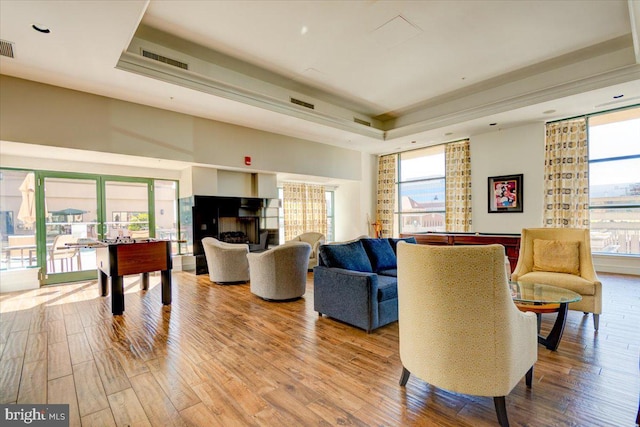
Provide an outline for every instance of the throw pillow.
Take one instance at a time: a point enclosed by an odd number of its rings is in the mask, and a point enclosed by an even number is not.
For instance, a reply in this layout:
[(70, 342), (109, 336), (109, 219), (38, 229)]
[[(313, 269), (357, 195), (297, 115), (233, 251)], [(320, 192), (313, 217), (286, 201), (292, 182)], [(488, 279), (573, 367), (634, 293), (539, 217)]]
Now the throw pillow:
[(533, 244), (533, 271), (540, 271), (566, 273), (576, 275), (580, 275), (579, 255), (579, 241), (564, 241), (552, 240), (534, 239)]
[(417, 243), (417, 241), (415, 237), (409, 237), (405, 238), (388, 238), (388, 240), (395, 254), (396, 252), (397, 254), (397, 243), (400, 241), (404, 241), (408, 243), (418, 244)]
[(327, 267), (338, 268), (363, 272), (373, 272), (369, 259), (361, 242), (357, 241), (344, 244), (336, 244), (322, 245), (319, 251), (324, 263)]
[(378, 272), (382, 270), (392, 269), (396, 268), (397, 262), (396, 255), (387, 239), (362, 239), (362, 243), (370, 261), (373, 271)]

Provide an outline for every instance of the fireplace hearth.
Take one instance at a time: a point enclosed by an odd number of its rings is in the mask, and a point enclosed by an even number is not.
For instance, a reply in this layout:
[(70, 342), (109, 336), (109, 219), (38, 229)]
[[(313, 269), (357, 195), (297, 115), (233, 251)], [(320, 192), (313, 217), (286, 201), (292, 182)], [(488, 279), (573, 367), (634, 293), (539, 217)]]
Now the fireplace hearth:
[(248, 236), (244, 232), (240, 231), (231, 231), (229, 232), (224, 232), (220, 233), (220, 240), (227, 243), (233, 243), (240, 244), (249, 242)]

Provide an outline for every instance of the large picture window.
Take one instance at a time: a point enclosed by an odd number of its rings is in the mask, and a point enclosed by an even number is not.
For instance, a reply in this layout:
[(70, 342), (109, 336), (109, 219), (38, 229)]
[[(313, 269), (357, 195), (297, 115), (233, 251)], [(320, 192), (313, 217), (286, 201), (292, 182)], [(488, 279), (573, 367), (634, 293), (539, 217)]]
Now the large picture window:
[(400, 233), (409, 233), (429, 231), (445, 231), (445, 158), (444, 145), (404, 152), (399, 154), (398, 209)]
[(592, 251), (598, 253), (627, 254), (640, 255), (640, 108), (634, 108), (589, 117), (589, 176), (590, 222)]

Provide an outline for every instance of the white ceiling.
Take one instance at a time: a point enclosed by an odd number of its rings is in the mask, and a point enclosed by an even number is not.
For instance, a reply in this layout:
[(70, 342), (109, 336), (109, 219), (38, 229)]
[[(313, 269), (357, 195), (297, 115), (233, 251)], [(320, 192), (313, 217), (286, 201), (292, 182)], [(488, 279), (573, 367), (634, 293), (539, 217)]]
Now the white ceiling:
[[(640, 28), (640, 2), (636, 0), (542, 1), (221, 1), (22, 1), (0, 0), (0, 39), (14, 43), (15, 58), (0, 57), (0, 73), (217, 120), (377, 154), (459, 139), (470, 135), (536, 121), (540, 122), (640, 103), (640, 50), (637, 39)], [(194, 64), (187, 72), (140, 57), (139, 46), (148, 46), (169, 57)], [(317, 105), (313, 112), (289, 103), (289, 94)], [(32, 24), (44, 25), (52, 31), (45, 35), (34, 30)], [(371, 128), (353, 123), (353, 116), (372, 123)]]

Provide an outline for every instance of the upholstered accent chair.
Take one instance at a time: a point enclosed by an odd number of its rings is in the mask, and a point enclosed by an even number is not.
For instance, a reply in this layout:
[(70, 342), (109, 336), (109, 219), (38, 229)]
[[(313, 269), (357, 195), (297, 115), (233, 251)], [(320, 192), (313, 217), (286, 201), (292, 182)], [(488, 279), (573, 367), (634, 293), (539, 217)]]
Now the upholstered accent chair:
[(455, 393), (493, 397), (500, 426), (508, 426), (505, 398), (525, 375), (527, 388), (532, 386), (533, 366), (537, 359), (537, 322), (535, 314), (521, 312), (513, 303), (507, 280), (504, 262), (505, 251), (502, 245), (454, 246), (413, 245), (402, 242), (397, 244), (399, 324), (399, 341), (400, 357), (403, 367), (400, 384), (405, 387), (411, 374), (432, 385)]
[(318, 263), (318, 252), (320, 245), (325, 243), (326, 238), (324, 234), (316, 232), (306, 232), (301, 234), (286, 242), (286, 243), (290, 242), (297, 241), (305, 242), (310, 244), (312, 249), (309, 259), (308, 264), (308, 270), (312, 270)]
[(595, 331), (599, 326), (599, 316), (602, 311), (602, 285), (597, 276), (592, 260), (589, 230), (572, 228), (527, 228), (522, 230), (520, 250), (517, 265), (511, 276), (511, 281), (546, 284), (564, 288), (579, 293), (582, 297), (581, 301), (569, 304), (569, 309), (593, 314), (593, 320)]
[(236, 244), (223, 242), (211, 237), (204, 237), (202, 241), (206, 259), (210, 280), (216, 283), (232, 283), (247, 282), (249, 279), (249, 266), (247, 256), (249, 252), (249, 248), (247, 244)]
[(290, 242), (259, 253), (251, 253), (247, 255), (250, 272), (250, 288), (252, 293), (266, 300), (289, 300), (301, 297), (306, 291), (307, 270), (311, 245), (305, 242)]

